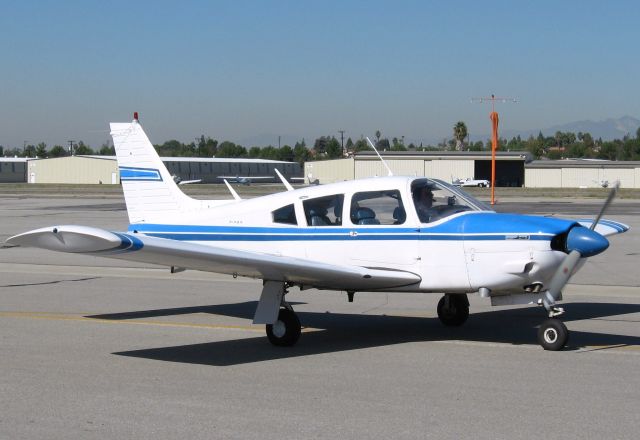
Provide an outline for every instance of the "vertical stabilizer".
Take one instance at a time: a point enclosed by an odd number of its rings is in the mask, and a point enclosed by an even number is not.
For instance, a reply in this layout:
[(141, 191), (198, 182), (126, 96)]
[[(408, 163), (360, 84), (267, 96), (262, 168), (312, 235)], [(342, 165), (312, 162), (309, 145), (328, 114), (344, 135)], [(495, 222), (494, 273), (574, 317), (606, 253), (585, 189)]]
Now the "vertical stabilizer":
[(111, 123), (110, 127), (116, 153), (120, 176), (130, 223), (143, 223), (168, 222), (179, 219), (182, 214), (199, 210), (201, 206), (201, 202), (186, 195), (179, 189), (155, 150), (137, 119), (130, 123)]

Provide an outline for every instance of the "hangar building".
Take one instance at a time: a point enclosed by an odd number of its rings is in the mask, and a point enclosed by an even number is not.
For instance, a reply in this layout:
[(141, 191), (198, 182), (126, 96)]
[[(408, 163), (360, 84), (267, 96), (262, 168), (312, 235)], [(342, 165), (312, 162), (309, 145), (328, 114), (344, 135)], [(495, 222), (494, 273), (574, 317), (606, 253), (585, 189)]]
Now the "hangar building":
[(619, 179), (621, 188), (640, 188), (640, 161), (613, 161), (580, 159), (582, 160), (535, 161), (528, 164), (525, 169), (525, 181), (527, 187), (579, 188), (607, 186)]
[(26, 182), (27, 168), (27, 158), (10, 158), (0, 157), (0, 183), (22, 183)]
[[(289, 180), (302, 179), (302, 168), (298, 163), (281, 161), (258, 159), (210, 158), (172, 157), (163, 157), (162, 159), (170, 173), (181, 180), (199, 180), (203, 183), (222, 183), (223, 178), (232, 179), (238, 177), (242, 177), (262, 182), (280, 182), (273, 169), (277, 168)], [(72, 156), (68, 157), (45, 159), (29, 159), (28, 164), (27, 174), (29, 183), (115, 184), (120, 183), (117, 161), (114, 156)], [(27, 181), (24, 177), (22, 182)]]
[[(380, 152), (394, 174), (407, 175), (426, 176), (450, 182), (455, 179), (462, 178), (491, 179), (491, 152), (448, 152), (444, 151), (414, 152), (407, 151), (391, 152)], [(309, 162), (305, 163), (305, 181), (310, 182), (317, 180), (321, 183), (327, 183), (365, 177), (384, 176), (388, 174), (386, 169), (375, 153), (371, 151), (363, 151), (350, 158), (324, 161)], [(531, 160), (530, 154), (525, 152), (497, 152), (496, 159), (497, 186), (523, 186), (525, 181), (525, 164)]]

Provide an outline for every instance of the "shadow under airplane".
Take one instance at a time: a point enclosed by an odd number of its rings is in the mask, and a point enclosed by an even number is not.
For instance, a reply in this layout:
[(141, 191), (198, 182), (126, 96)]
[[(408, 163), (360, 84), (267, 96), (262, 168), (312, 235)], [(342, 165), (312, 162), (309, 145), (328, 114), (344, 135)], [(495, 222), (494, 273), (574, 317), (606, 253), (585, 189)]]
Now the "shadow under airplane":
[[(292, 347), (275, 347), (267, 343), (264, 336), (217, 342), (117, 352), (112, 354), (165, 361), (218, 366), (225, 366), (304, 356), (413, 342), (458, 340), (529, 345), (535, 344), (535, 337), (541, 314), (539, 307), (534, 306), (525, 308), (472, 313), (463, 327), (443, 327), (438, 318), (406, 317), (379, 315), (340, 314), (309, 312), (298, 312), (302, 323), (307, 327), (323, 329), (304, 333), (302, 343)], [(95, 319), (124, 320), (198, 313), (208, 313), (252, 320), (257, 301), (240, 303), (128, 312), (88, 316)], [(640, 312), (640, 305), (608, 303), (567, 303), (567, 320), (601, 319)], [(640, 337), (577, 331), (573, 330), (566, 350), (575, 350), (588, 346), (640, 346)]]

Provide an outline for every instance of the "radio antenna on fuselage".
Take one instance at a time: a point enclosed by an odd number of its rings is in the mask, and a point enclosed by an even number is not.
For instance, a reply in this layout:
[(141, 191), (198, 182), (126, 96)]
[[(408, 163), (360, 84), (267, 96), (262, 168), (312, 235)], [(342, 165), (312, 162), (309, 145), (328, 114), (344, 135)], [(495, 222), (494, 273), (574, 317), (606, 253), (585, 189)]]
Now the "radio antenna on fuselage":
[(370, 145), (376, 153), (379, 158), (382, 162), (385, 167), (388, 171), (388, 176), (393, 176), (393, 174), (390, 168), (381, 156), (375, 146), (372, 142), (367, 136), (366, 139)]

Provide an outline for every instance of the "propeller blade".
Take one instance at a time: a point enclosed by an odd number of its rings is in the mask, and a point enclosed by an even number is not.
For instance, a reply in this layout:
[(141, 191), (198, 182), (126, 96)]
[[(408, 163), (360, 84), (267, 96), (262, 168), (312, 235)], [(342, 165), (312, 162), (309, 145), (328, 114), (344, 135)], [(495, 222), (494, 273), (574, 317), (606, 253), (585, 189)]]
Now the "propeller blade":
[(620, 185), (620, 181), (616, 181), (599, 213), (592, 225), (591, 225), (590, 229), (593, 231), (613, 200), (615, 196)]
[(562, 290), (571, 277), (573, 272), (581, 257), (581, 253), (575, 250), (569, 253), (564, 259), (556, 271), (551, 280), (547, 291), (543, 300), (543, 303), (546, 309), (550, 311), (552, 307), (559, 298)]

